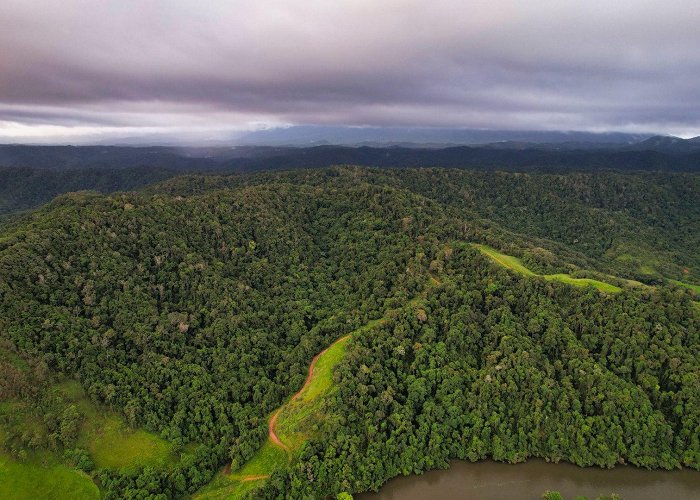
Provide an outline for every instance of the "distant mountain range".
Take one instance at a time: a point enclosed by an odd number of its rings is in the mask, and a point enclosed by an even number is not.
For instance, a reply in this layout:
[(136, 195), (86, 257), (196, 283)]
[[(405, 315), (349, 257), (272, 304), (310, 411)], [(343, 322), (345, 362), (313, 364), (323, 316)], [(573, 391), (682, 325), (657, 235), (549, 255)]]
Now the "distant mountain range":
[(103, 192), (138, 189), (148, 184), (189, 172), (236, 173), (305, 168), (320, 168), (335, 165), (357, 165), (383, 168), (440, 167), (512, 171), (589, 171), (594, 170), (700, 172), (700, 138), (689, 139), (661, 136), (645, 137), (636, 142), (592, 142), (622, 139), (624, 135), (574, 136), (584, 142), (568, 141), (552, 142), (564, 136), (555, 134), (540, 137), (551, 142), (533, 143), (514, 139), (482, 145), (439, 146), (422, 144), (369, 146), (325, 145), (305, 147), (283, 146), (187, 147), (81, 146), (50, 146), (0, 145), (0, 217), (45, 203), (60, 193), (79, 190), (95, 190)]
[(642, 150), (647, 150), (677, 154), (698, 151), (700, 150), (700, 136), (688, 139), (684, 139), (672, 136), (654, 136), (635, 144), (631, 145), (629, 149)]
[(458, 168), (519, 169), (598, 169), (696, 171), (700, 170), (700, 137), (685, 139), (668, 136), (644, 136), (635, 142), (626, 142), (639, 137), (624, 134), (548, 133), (532, 132), (548, 142), (530, 142), (521, 139), (534, 138), (523, 131), (523, 136), (497, 142), (477, 145), (440, 146), (436, 144), (368, 145), (265, 146), (195, 147), (150, 146), (146, 147), (122, 146), (48, 146), (0, 145), (0, 167), (13, 167), (55, 170), (157, 168), (173, 171), (202, 171), (241, 172), (309, 167), (314, 168), (340, 164), (350, 164), (380, 167), (404, 167), (437, 166)]
[(236, 140), (237, 144), (250, 145), (300, 146), (323, 145), (417, 145), (423, 146), (470, 145), (481, 145), (504, 142), (546, 144), (578, 143), (583, 144), (634, 144), (649, 138), (652, 134), (602, 133), (567, 131), (521, 131), (443, 128), (370, 127), (327, 126), (304, 125), (279, 128), (273, 128), (255, 131), (243, 135)]

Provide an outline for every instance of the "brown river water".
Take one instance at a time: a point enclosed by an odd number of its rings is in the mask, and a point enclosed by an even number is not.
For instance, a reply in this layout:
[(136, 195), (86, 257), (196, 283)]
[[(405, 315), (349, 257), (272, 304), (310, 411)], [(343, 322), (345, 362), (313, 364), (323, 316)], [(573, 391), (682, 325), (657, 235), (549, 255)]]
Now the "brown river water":
[(566, 500), (573, 499), (580, 494), (591, 500), (602, 494), (616, 493), (626, 500), (700, 500), (700, 472), (688, 469), (671, 471), (649, 470), (623, 466), (612, 469), (583, 468), (567, 463), (548, 463), (541, 460), (530, 460), (524, 463), (513, 465), (488, 461), (473, 463), (458, 461), (452, 462), (450, 469), (442, 471), (431, 471), (419, 476), (414, 475), (392, 479), (382, 487), (378, 493), (355, 495), (356, 500), (409, 500), (428, 499), (432, 500), (455, 499), (483, 500), (510, 499), (540, 499), (545, 490), (560, 491)]

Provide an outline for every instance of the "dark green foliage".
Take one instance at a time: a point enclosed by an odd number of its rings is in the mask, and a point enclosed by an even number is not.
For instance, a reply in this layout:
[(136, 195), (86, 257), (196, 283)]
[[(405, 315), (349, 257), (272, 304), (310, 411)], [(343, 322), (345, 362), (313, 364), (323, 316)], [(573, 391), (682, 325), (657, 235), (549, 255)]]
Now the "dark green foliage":
[(57, 195), (68, 192), (84, 190), (92, 190), (107, 193), (115, 191), (137, 189), (146, 185), (166, 179), (175, 175), (175, 171), (157, 168), (135, 168), (102, 170), (98, 169), (64, 170), (35, 169), (18, 167), (12, 168), (0, 168), (0, 216), (36, 207), (49, 201)]
[(686, 293), (667, 289), (655, 294), (625, 292), (612, 296), (496, 271), (473, 249), (458, 245), (443, 266), (443, 286), (429, 292), (424, 323), (410, 307), (382, 327), (382, 332), (356, 336), (338, 370), (338, 390), (331, 424), (322, 438), (309, 444), (282, 487), (290, 497), (376, 489), (393, 476), (447, 467), (450, 459), (477, 460), (488, 458), (516, 463), (534, 456), (553, 461), (566, 460), (579, 465), (611, 467), (620, 462), (651, 468), (700, 467), (700, 444), (696, 430), (700, 424), (700, 320)]
[[(38, 211), (6, 223), (0, 231), (0, 333), (33, 361), (28, 371), (8, 370), (1, 394), (39, 401), (50, 444), (79, 468), (91, 468), (82, 451), (74, 449), (78, 415), (71, 406), (34, 390), (43, 366), (79, 380), (92, 398), (124, 413), (129, 423), (154, 431), (187, 451), (171, 469), (100, 470), (96, 473), (106, 498), (179, 497), (196, 492), (229, 459), (241, 465), (257, 451), (267, 432), (267, 416), (302, 385), (312, 356), (341, 336), (398, 308), (384, 324), (354, 337), (335, 375), (337, 386), (321, 438), (309, 442), (289, 471), (275, 473), (261, 489), (263, 496), (315, 497), (376, 488), (395, 475), (446, 467), (449, 459), (521, 461), (531, 456), (609, 467), (621, 462), (660, 468), (700, 465), (700, 323), (690, 291), (675, 287), (627, 289), (613, 296), (534, 278), (518, 277), (493, 264), (467, 243), (479, 241), (519, 256), (537, 272), (578, 271), (575, 265), (637, 278), (630, 260), (616, 259), (619, 247), (639, 260), (653, 254), (657, 270), (692, 282), (698, 271), (698, 176), (622, 174), (530, 175), (438, 170), (333, 169), (247, 176), (183, 176), (137, 193), (106, 195), (85, 192), (63, 195)], [(424, 292), (430, 276), (440, 278), (418, 309), (405, 305)], [(32, 440), (11, 436), (18, 450)]]
[[(647, 282), (659, 282), (662, 276), (700, 282), (700, 174), (647, 173), (630, 174), (604, 171), (563, 174), (533, 174), (444, 169), (367, 169), (344, 167), (324, 170), (300, 170), (277, 174), (265, 173), (246, 176), (181, 176), (148, 189), (154, 192), (187, 195), (216, 189), (283, 182), (303, 184), (348, 186), (360, 182), (390, 186), (407, 190), (437, 202), (460, 218), (490, 229), (488, 237), (492, 246), (500, 247), (505, 253), (522, 257), (538, 273), (568, 272), (566, 265), (570, 264)], [(493, 231), (498, 228), (511, 232)]]
[[(431, 221), (441, 220), (438, 208), (417, 197), (388, 188), (361, 185), (345, 191), (289, 186), (258, 187), (186, 198), (132, 194), (105, 197), (84, 193), (61, 197), (23, 224), (12, 226), (0, 245), (0, 296), (2, 329), (19, 347), (60, 372), (79, 377), (91, 397), (123, 412), (131, 423), (148, 428), (177, 443), (198, 442), (207, 444), (194, 472), (183, 473), (188, 490), (209, 479), (232, 444), (244, 463), (257, 449), (265, 436), (266, 415), (303, 383), (310, 358), (339, 335), (358, 327), (411, 296), (425, 283), (423, 260), (429, 259)], [(72, 437), (73, 426), (69, 410), (56, 430), (60, 439)], [(410, 225), (402, 220), (413, 213)]]
[(86, 450), (80, 448), (66, 449), (64, 453), (64, 457), (75, 467), (86, 472), (91, 472), (94, 468), (94, 464), (90, 458)]

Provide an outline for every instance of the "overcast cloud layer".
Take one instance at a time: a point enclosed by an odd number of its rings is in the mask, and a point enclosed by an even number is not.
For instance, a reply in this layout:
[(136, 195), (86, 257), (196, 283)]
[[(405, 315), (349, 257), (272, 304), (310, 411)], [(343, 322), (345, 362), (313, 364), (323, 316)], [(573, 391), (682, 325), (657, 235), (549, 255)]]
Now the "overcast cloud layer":
[(145, 134), (166, 134), (194, 138), (221, 138), (235, 130), (284, 124), (329, 124), (530, 129), (646, 131), (700, 136), (700, 4), (695, 0), (559, 0), (417, 1), (409, 0), (197, 1), (167, 0), (1, 0), (0, 5), (0, 142), (117, 138)]

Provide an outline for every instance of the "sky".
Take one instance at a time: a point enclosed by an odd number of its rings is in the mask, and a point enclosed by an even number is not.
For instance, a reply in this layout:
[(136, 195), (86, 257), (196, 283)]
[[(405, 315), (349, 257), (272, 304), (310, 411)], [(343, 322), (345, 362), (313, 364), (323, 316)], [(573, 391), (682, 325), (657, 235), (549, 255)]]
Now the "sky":
[(700, 135), (700, 8), (698, 0), (530, 0), (526, 1), (410, 0), (227, 0), (1, 0), (0, 5), (0, 142), (108, 142), (140, 137), (181, 138), (196, 141), (233, 138), (242, 131), (297, 124), (370, 126), (445, 127), (521, 130), (567, 130), (649, 132), (691, 136)]

